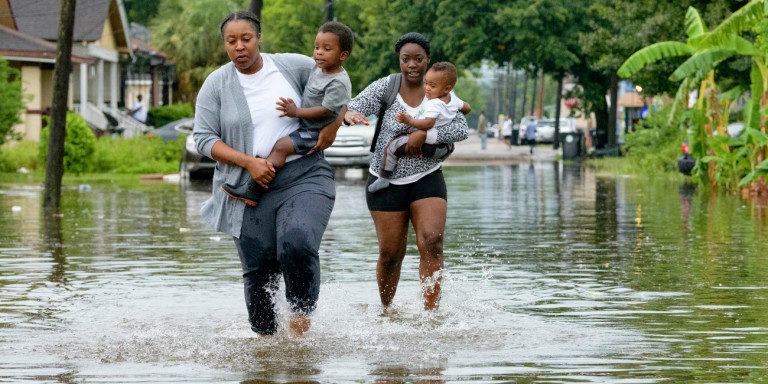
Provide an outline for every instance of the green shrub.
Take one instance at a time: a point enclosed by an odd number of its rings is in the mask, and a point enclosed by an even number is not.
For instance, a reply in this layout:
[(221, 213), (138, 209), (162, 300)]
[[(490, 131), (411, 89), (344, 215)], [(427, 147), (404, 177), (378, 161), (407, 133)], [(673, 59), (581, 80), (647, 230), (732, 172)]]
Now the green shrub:
[(7, 61), (0, 57), (0, 146), (10, 139), (20, 139), (20, 134), (17, 132), (13, 132), (13, 126), (21, 122), (20, 115), (25, 108), (24, 99), (21, 84), (21, 77), (18, 70), (9, 66)]
[[(71, 112), (67, 112), (66, 119), (66, 136), (64, 150), (63, 168), (65, 173), (73, 173), (78, 174), (88, 172), (92, 170), (96, 141), (96, 137), (85, 121), (81, 116)], [(49, 127), (45, 127), (42, 131), (38, 149), (38, 157), (42, 168), (44, 168), (47, 156), (48, 147)]]
[(38, 167), (38, 143), (33, 141), (22, 141), (12, 145), (8, 145), (0, 149), (0, 172), (16, 172), (22, 167), (34, 172)]
[(93, 172), (136, 173), (140, 174), (155, 173), (168, 173), (177, 172), (182, 152), (182, 146), (185, 139), (182, 135), (178, 141), (165, 142), (159, 137), (138, 136), (128, 139), (118, 137), (113, 139), (105, 136), (97, 141), (95, 154)]
[(636, 131), (626, 135), (626, 150), (627, 158), (638, 171), (646, 173), (665, 172), (677, 172), (677, 159), (680, 155), (682, 142), (687, 138), (687, 133), (681, 127), (678, 121), (669, 122), (669, 114), (672, 106), (665, 105), (652, 112), (636, 126)]
[(159, 127), (171, 122), (184, 118), (193, 117), (194, 115), (194, 111), (192, 105), (187, 103), (182, 104), (173, 104), (165, 106), (158, 106), (149, 109), (148, 114), (149, 121), (156, 127)]

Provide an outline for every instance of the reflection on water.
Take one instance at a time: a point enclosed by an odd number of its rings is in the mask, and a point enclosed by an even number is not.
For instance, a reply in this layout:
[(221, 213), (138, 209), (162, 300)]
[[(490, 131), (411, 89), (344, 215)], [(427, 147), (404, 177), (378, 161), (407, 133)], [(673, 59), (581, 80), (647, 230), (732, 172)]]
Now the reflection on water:
[[(200, 223), (199, 206), (209, 195), (210, 184), (173, 185), (147, 184), (128, 190), (96, 185), (91, 192), (63, 191), (63, 218), (41, 221), (39, 187), (0, 184), (0, 381), (73, 382), (351, 382), (401, 383), (486, 382), (757, 382), (768, 379), (768, 249), (765, 207), (755, 207), (735, 197), (709, 194), (690, 185), (658, 180), (598, 177), (576, 165), (540, 163), (446, 168), (449, 191), (449, 214), (445, 241), (446, 273), (442, 309), (426, 314), (420, 308), (417, 248), (411, 238), (395, 305), (384, 313), (379, 305), (375, 281), (376, 237), (364, 201), (362, 174), (340, 171), (335, 209), (321, 249), (323, 285), (311, 333), (298, 341), (281, 332), (270, 338), (257, 338), (248, 328), (242, 294), (239, 263), (232, 240)], [(288, 305), (280, 296), (278, 305), (284, 313)]]

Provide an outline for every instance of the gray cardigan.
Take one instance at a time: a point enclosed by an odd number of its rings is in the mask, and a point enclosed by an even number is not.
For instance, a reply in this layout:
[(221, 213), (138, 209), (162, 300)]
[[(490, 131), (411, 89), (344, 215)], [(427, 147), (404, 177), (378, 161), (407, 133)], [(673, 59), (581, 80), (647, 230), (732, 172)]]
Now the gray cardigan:
[[(253, 127), (249, 108), (239, 81), (234, 64), (230, 62), (216, 70), (207, 77), (198, 94), (196, 103), (193, 136), (198, 152), (212, 159), (211, 149), (216, 142), (221, 140), (235, 150), (253, 156)], [(218, 231), (227, 233), (235, 237), (240, 237), (245, 204), (240, 200), (227, 198), (220, 187), (224, 182), (239, 185), (246, 181), (248, 172), (240, 167), (217, 162), (214, 171), (211, 197), (202, 204), (201, 214), (205, 221)], [(281, 73), (298, 94), (302, 95), (311, 71), (315, 64), (311, 58), (298, 54), (270, 54), (260, 53), (271, 58)]]

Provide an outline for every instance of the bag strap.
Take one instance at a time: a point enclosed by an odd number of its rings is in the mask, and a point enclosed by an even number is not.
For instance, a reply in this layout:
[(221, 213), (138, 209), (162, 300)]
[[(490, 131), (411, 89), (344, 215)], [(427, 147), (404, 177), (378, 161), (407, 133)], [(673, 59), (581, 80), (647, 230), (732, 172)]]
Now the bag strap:
[(377, 117), (378, 117), (375, 130), (370, 149), (371, 154), (375, 151), (375, 148), (381, 128), (385, 112), (394, 102), (399, 91), (402, 78), (402, 73), (397, 73), (388, 75), (388, 81), (387, 88), (382, 99), (382, 102)]

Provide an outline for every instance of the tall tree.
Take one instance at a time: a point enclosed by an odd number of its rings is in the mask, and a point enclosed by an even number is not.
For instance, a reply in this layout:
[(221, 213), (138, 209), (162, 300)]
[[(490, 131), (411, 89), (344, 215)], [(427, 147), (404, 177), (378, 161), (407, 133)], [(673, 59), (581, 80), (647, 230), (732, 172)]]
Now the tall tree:
[[(518, 79), (518, 72), (513, 70), (512, 87), (510, 114), (513, 124), (516, 120), (517, 95)], [(510, 67), (512, 64), (510, 61)]]
[(72, 46), (76, 0), (61, 0), (57, 47), (57, 54), (54, 69), (54, 87), (53, 102), (51, 114), (51, 127), (49, 136), (43, 205), (46, 216), (60, 212), (61, 183), (63, 172), (64, 145), (66, 133), (66, 118), (68, 99), (69, 79), (72, 66), (71, 61)]
[(250, 0), (249, 8), (250, 12), (254, 13), (257, 17), (259, 21), (261, 21), (261, 17), (263, 5), (263, 0)]
[(334, 4), (333, 0), (325, 0), (325, 20), (328, 21), (333, 21), (334, 19)]
[(242, 0), (164, 0), (160, 3), (158, 16), (151, 22), (153, 45), (167, 53), (176, 65), (178, 77), (180, 81), (177, 97), (190, 102), (195, 96), (207, 76), (214, 70), (229, 61), (223, 43), (219, 28), (221, 21), (231, 12), (244, 9), (247, 3)]
[(125, 11), (127, 12), (128, 20), (132, 22), (137, 22), (146, 26), (157, 13), (160, 1), (156, 0), (124, 0)]
[(528, 73), (524, 70), (522, 75), (523, 77), (522, 82), (523, 80), (523, 87), (522, 94), (523, 96), (521, 108), (521, 115), (523, 116), (527, 116), (526, 111), (527, 113), (526, 106), (527, 97), (528, 89)]

